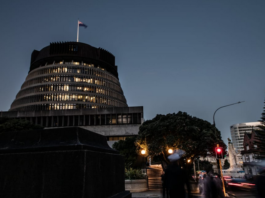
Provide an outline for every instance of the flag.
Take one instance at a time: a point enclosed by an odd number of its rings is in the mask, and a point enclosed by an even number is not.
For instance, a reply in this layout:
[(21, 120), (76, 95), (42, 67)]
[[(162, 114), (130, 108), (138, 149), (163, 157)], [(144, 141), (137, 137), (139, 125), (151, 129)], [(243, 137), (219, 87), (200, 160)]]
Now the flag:
[(82, 26), (86, 28), (87, 28), (87, 25), (86, 25), (80, 21), (78, 21), (79, 28), (81, 26)]

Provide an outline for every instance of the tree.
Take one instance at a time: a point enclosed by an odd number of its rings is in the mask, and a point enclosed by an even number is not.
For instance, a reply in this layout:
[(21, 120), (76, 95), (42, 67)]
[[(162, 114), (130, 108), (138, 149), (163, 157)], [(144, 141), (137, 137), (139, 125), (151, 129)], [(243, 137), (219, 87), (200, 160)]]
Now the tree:
[(7, 118), (3, 117), (4, 118), (0, 118), (0, 133), (8, 131), (17, 131), (30, 130), (34, 130), (43, 129), (43, 127), (41, 126), (35, 125), (26, 120), (23, 120), (11, 118)]
[[(148, 155), (155, 156), (160, 156), (161, 160), (168, 164), (169, 162), (167, 158), (168, 154), (167, 152), (169, 148), (174, 149), (181, 149), (186, 151), (186, 158), (190, 158), (192, 159), (198, 156), (206, 156), (208, 151), (209, 152), (214, 155), (214, 149), (217, 143), (226, 150), (226, 146), (222, 140), (220, 133), (213, 125), (206, 121), (195, 117), (193, 117), (184, 112), (179, 112), (176, 114), (158, 115), (154, 118), (143, 123), (140, 127), (138, 136), (136, 142), (138, 150), (143, 149), (147, 149)], [(216, 130), (216, 136), (214, 135)]]
[(125, 168), (129, 169), (129, 168), (133, 167), (133, 166), (137, 159), (137, 155), (135, 143), (136, 137), (130, 137), (123, 140), (119, 140), (119, 141), (114, 143), (113, 146), (114, 149), (118, 151), (119, 151), (120, 154), (124, 156), (125, 164)]
[(228, 169), (230, 166), (230, 164), (227, 159), (225, 159), (223, 169)]
[(255, 143), (256, 144), (258, 148), (259, 154), (257, 157), (259, 159), (265, 159), (265, 142), (264, 144), (265, 140), (265, 107), (264, 105), (263, 110), (262, 116), (260, 122), (263, 124), (259, 126), (258, 125), (258, 130), (255, 130), (256, 134)]

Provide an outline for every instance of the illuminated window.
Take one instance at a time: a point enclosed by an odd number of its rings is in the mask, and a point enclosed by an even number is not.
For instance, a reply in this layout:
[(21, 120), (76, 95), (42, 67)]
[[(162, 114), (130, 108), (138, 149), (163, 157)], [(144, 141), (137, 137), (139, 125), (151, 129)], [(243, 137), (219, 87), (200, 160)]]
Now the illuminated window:
[(77, 73), (81, 73), (81, 69), (77, 69)]
[(80, 78), (76, 77), (74, 77), (74, 81), (76, 82), (80, 82), (82, 80)]
[(64, 67), (63, 70), (64, 73), (67, 73), (67, 67)]
[(80, 63), (78, 62), (73, 62), (74, 65), (80, 65)]
[(69, 85), (64, 85), (64, 91), (69, 91)]
[(77, 87), (77, 90), (82, 90), (82, 87)]
[(59, 64), (63, 64), (63, 61), (60, 61)]

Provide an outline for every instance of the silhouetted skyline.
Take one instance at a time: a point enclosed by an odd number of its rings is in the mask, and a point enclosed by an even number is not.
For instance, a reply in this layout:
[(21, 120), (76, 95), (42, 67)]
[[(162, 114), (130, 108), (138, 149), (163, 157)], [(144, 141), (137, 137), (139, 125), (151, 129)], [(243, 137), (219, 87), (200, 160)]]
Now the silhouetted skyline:
[(87, 25), (86, 29), (80, 28), (79, 42), (106, 49), (116, 57), (120, 81), (129, 106), (144, 106), (144, 119), (151, 119), (158, 114), (164, 114), (182, 111), (212, 123), (212, 117), (215, 110), (221, 106), (239, 101), (247, 101), (244, 103), (219, 110), (215, 118), (217, 127), (221, 132), (225, 143), (230, 135), (230, 126), (237, 123), (256, 121), (260, 119), (263, 107), (265, 85), (264, 81), (265, 43), (264, 11), (265, 5), (264, 1), (235, 0), (231, 1), (165, 1), (151, 0), (127, 2), (119, 0), (109, 1), (48, 1), (39, 2), (30, 0), (22, 1), (2, 1), (0, 9), (1, 35), (0, 40), (1, 44), (0, 103), (0, 111), (7, 111), (24, 81), (30, 66), (30, 57), (33, 50), (40, 50), (51, 42), (64, 41), (76, 41), (77, 21), (78, 19)]

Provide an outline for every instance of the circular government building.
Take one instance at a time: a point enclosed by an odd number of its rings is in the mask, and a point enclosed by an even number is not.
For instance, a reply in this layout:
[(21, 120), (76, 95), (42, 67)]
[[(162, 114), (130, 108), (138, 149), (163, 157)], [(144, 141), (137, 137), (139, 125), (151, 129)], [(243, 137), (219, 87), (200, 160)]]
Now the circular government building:
[(44, 128), (74, 126), (80, 126), (87, 129), (101, 134), (107, 136), (108, 140), (119, 140), (132, 135), (137, 135), (140, 124), (143, 122), (143, 106), (128, 107), (127, 102), (120, 84), (118, 76), (117, 67), (115, 64), (115, 56), (101, 48), (96, 48), (87, 44), (78, 42), (62, 42), (58, 43), (52, 43), (39, 51), (35, 50), (32, 52), (29, 72), (27, 77), (11, 106), (9, 111), (0, 113), (0, 117), (6, 117), (22, 119), (26, 119), (35, 124), (44, 126)]
[(11, 106), (10, 111), (50, 110), (83, 109), (118, 107), (128, 107), (127, 103), (118, 79), (117, 66), (115, 66), (115, 58), (112, 54), (105, 50), (100, 48), (96, 48), (83, 43), (71, 42), (66, 42), (64, 43), (53, 43), (39, 51), (34, 50), (31, 57), (31, 63), (29, 73), (14, 101)]

